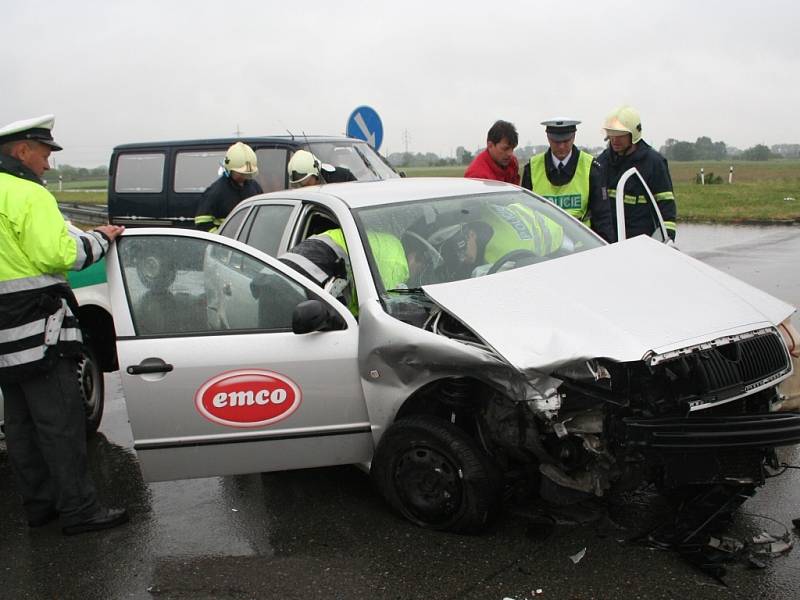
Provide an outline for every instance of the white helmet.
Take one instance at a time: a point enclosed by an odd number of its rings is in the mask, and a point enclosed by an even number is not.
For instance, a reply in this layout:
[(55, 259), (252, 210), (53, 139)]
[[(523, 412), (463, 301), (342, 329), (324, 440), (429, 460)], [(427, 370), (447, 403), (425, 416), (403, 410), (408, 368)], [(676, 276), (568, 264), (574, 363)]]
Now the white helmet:
[(607, 116), (603, 126), (607, 136), (619, 135), (626, 133), (631, 133), (631, 143), (635, 144), (642, 139), (642, 132), (641, 119), (637, 110), (629, 106), (621, 106)]
[(236, 142), (227, 150), (223, 164), (224, 169), (228, 172), (236, 172), (249, 178), (253, 177), (258, 173), (257, 158), (256, 154), (250, 146), (241, 142)]
[(294, 153), (287, 166), (287, 170), (289, 177), (289, 184), (294, 185), (301, 183), (313, 175), (319, 178), (320, 174), (320, 161), (310, 152), (306, 150), (299, 150)]

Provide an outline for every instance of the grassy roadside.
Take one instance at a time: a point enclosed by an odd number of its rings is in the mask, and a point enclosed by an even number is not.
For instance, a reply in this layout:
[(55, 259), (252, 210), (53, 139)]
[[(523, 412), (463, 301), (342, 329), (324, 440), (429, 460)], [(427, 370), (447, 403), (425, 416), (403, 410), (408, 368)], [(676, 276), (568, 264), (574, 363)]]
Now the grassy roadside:
[[(783, 222), (800, 222), (800, 160), (775, 160), (764, 162), (740, 162), (718, 161), (672, 162), (670, 166), (678, 205), (678, 220), (727, 223), (768, 221)], [(463, 176), (464, 167), (403, 168), (408, 177), (439, 176)], [(704, 186), (693, 182), (702, 167), (707, 178), (712, 173), (716, 176), (721, 176), (724, 183)], [(727, 184), (730, 165), (734, 167), (733, 184)]]

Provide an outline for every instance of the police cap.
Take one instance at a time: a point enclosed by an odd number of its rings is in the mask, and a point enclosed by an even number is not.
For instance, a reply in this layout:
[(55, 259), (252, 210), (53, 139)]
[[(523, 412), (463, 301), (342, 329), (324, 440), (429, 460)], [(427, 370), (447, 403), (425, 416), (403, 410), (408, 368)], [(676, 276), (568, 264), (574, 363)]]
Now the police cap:
[(0, 145), (10, 142), (22, 140), (28, 140), (37, 141), (47, 145), (54, 151), (59, 151), (63, 148), (53, 140), (52, 133), (52, 129), (54, 125), (54, 115), (45, 115), (39, 117), (17, 121), (0, 128)]
[(541, 122), (542, 125), (546, 126), (546, 132), (549, 138), (555, 141), (563, 141), (567, 140), (574, 135), (577, 130), (576, 125), (581, 123), (581, 121), (572, 119), (560, 118), (555, 118)]

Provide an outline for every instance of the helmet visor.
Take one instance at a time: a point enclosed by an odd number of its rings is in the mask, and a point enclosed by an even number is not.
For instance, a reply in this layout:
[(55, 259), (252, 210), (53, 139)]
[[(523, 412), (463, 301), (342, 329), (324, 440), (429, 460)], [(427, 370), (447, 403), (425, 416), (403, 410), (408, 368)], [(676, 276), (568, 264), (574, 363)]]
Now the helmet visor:
[(293, 185), (299, 184), (306, 180), (314, 174), (312, 173), (307, 173), (296, 171), (291, 171), (289, 178), (289, 183)]

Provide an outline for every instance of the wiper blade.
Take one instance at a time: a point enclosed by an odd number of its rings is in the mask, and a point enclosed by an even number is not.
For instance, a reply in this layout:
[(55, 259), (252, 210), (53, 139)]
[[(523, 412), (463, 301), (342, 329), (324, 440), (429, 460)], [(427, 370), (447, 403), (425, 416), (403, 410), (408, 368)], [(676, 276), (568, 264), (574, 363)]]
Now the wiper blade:
[(387, 293), (414, 294), (418, 294), (423, 293), (422, 287), (416, 287), (414, 288), (395, 288), (387, 290)]

